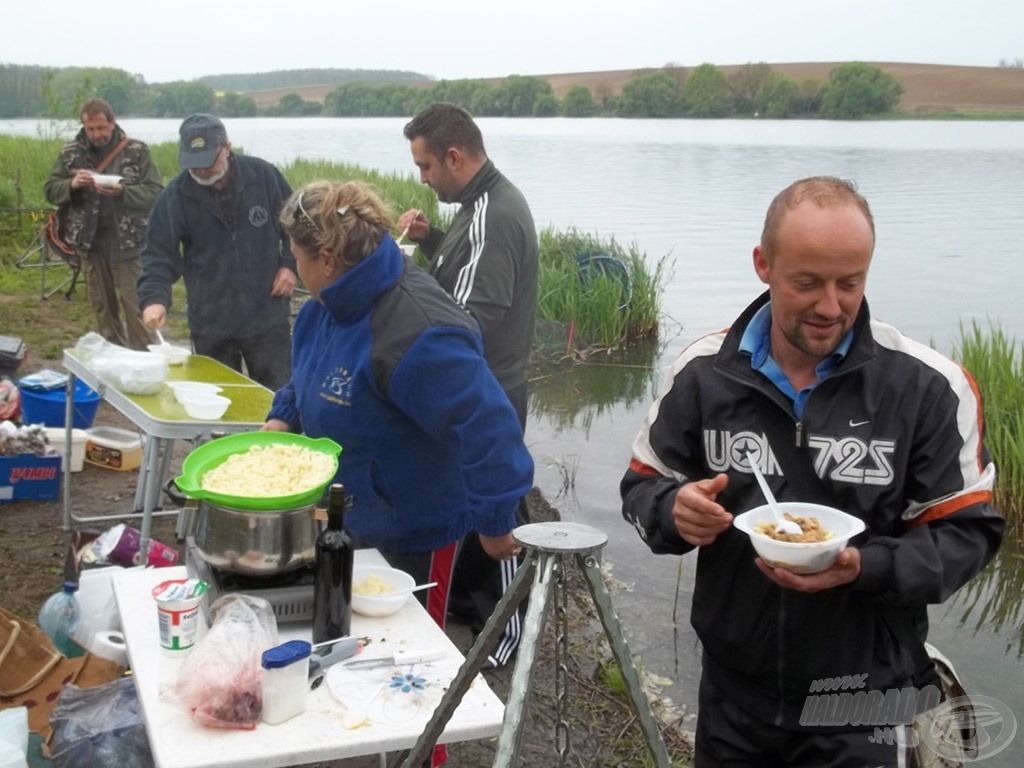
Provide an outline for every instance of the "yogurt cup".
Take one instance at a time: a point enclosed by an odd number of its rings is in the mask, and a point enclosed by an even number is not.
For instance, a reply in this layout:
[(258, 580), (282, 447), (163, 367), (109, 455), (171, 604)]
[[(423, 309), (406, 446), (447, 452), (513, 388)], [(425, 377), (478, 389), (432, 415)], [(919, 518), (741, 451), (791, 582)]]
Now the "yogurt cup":
[(152, 593), (158, 609), (159, 637), (162, 651), (168, 656), (179, 657), (187, 653), (196, 644), (201, 602), (208, 586), (205, 582), (195, 579), (166, 580), (153, 588)]

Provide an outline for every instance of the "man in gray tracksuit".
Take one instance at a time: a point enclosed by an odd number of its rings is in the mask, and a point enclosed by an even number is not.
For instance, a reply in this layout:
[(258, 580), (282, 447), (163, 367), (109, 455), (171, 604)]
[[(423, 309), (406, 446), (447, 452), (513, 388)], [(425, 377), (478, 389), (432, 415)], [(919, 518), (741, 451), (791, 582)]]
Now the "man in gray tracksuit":
[[(403, 130), (422, 181), (436, 191), (439, 201), (461, 205), (447, 231), (432, 226), (421, 211), (408, 211), (399, 218), (398, 227), (417, 243), (430, 261), (429, 270), (443, 288), (474, 316), (481, 326), (487, 362), (517, 412), (524, 430), (527, 410), (527, 373), (536, 317), (539, 246), (532, 215), (524, 196), (487, 158), (481, 133), (469, 113), (455, 105), (440, 103), (423, 109)], [(475, 535), (467, 537), (461, 550), (453, 587), (452, 611), (465, 616), (479, 630), (517, 572), (518, 559), (499, 561), (487, 558)], [(520, 641), (522, 609), (510, 621), (489, 659), (490, 666), (500, 667), (511, 659)], [(529, 522), (524, 499), (519, 511), (520, 524)]]

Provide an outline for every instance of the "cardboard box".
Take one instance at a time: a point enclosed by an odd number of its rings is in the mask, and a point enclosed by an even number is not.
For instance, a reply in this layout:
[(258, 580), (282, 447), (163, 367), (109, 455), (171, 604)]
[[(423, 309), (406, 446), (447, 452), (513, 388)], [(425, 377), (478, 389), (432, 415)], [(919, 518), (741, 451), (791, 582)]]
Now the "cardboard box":
[(0, 504), (24, 499), (55, 500), (59, 498), (62, 459), (60, 455), (44, 456), (29, 453), (16, 456), (0, 456)]

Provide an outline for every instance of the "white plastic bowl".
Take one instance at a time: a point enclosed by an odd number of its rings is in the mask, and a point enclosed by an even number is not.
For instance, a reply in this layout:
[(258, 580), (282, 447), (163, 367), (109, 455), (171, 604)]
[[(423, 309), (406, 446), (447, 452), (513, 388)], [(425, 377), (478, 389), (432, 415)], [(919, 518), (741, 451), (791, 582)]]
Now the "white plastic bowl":
[(231, 403), (230, 399), (216, 394), (191, 392), (184, 392), (177, 396), (189, 416), (194, 419), (207, 420), (216, 420), (222, 417)]
[(182, 404), (181, 397), (182, 394), (204, 394), (215, 395), (221, 392), (222, 388), (216, 385), (203, 382), (185, 381), (167, 381), (166, 384), (172, 390), (176, 401)]
[(827, 569), (833, 562), (840, 551), (847, 546), (848, 540), (865, 530), (865, 524), (862, 520), (832, 507), (809, 503), (779, 502), (783, 512), (796, 516), (817, 518), (821, 526), (833, 535), (823, 542), (803, 543), (777, 541), (756, 531), (756, 526), (763, 522), (773, 523), (774, 519), (770, 507), (766, 505), (757, 507), (735, 517), (733, 525), (748, 535), (757, 554), (771, 567), (781, 567), (799, 574), (811, 574)]
[(148, 348), (151, 353), (163, 356), (167, 358), (169, 365), (181, 365), (191, 356), (191, 350), (187, 348), (174, 345), (149, 344)]
[(396, 590), (409, 590), (415, 587), (415, 581), (411, 575), (403, 571), (386, 566), (364, 566), (353, 568), (352, 610), (360, 615), (372, 617), (385, 617), (396, 613), (403, 608), (412, 594), (408, 592), (399, 595), (391, 594), (360, 594), (357, 590), (361, 582), (370, 577), (376, 577), (385, 582)]
[(108, 174), (92, 173), (94, 181), (97, 186), (107, 188), (112, 187), (120, 183), (124, 177), (120, 175)]
[(417, 247), (415, 243), (400, 244), (399, 247), (402, 251), (404, 255), (410, 258), (414, 257), (415, 252)]

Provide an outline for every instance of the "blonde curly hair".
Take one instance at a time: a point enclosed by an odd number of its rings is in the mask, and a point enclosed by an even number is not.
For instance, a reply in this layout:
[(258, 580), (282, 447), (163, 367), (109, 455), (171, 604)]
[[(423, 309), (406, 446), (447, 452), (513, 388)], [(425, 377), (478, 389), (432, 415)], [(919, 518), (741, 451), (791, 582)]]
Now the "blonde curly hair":
[(393, 228), (393, 216), (387, 205), (369, 185), (356, 181), (342, 182), (324, 180), (312, 182), (295, 191), (284, 204), (280, 216), (280, 221), (286, 233), (292, 241), (305, 251), (315, 254), (325, 251), (350, 268), (371, 254), (380, 244), (383, 235)]

